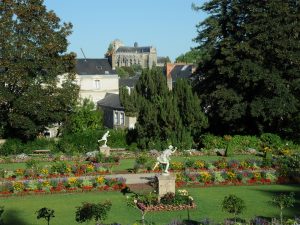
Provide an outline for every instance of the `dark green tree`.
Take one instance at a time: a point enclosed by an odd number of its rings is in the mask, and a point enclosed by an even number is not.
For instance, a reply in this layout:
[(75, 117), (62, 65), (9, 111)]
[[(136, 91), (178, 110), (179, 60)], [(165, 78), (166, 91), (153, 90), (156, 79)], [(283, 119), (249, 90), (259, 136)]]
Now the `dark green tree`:
[(91, 100), (87, 99), (83, 99), (83, 101), (79, 104), (81, 105), (76, 106), (72, 112), (67, 118), (64, 124), (63, 125), (63, 132), (64, 134), (73, 133), (82, 133), (89, 130), (89, 131), (94, 130), (101, 129), (103, 126), (103, 119), (102, 121), (103, 116), (101, 111), (95, 109), (95, 105), (94, 104)]
[(112, 204), (110, 201), (106, 201), (103, 203), (86, 203), (88, 202), (82, 203), (82, 206), (78, 207), (77, 208), (75, 218), (77, 222), (82, 223), (90, 221), (93, 219), (94, 219), (96, 223), (97, 223), (106, 219), (111, 208)]
[(139, 102), (138, 104), (139, 99), (137, 93), (134, 89), (128, 89), (125, 87), (121, 87), (119, 91), (120, 95), (120, 100), (125, 109), (125, 112), (126, 116), (131, 116), (136, 117), (138, 114), (138, 108)]
[(194, 8), (204, 10), (210, 16), (197, 26), (199, 34), (195, 39), (199, 44), (199, 48), (205, 49), (206, 53), (205, 57), (199, 65), (195, 82), (195, 88), (200, 95), (209, 118), (210, 127), (212, 131), (222, 133), (231, 133), (240, 132), (257, 134), (263, 132), (270, 132), (278, 134), (299, 134), (300, 102), (299, 104), (300, 86), (300, 5), (298, 0), (284, 1), (277, 0), (273, 1), (225, 0), (212, 0), (199, 7)]
[(54, 214), (54, 210), (44, 207), (42, 208), (37, 211), (36, 210), (37, 218), (37, 219), (41, 219), (42, 218), (46, 220), (48, 225), (50, 224), (50, 222), (51, 218), (55, 217)]
[[(71, 32), (72, 25), (68, 23), (61, 24), (60, 20), (53, 11), (48, 11), (44, 5), (42, 0), (6, 0), (0, 2), (0, 115), (0, 130), (3, 137), (18, 137), (24, 139), (32, 139), (49, 125), (62, 122), (75, 104), (78, 94), (78, 89), (77, 85), (73, 84), (75, 77), (74, 69), (75, 65), (75, 54), (66, 52), (68, 44), (67, 37)], [(58, 85), (58, 75), (64, 75), (62, 85)]]
[(208, 125), (207, 117), (205, 115), (201, 107), (201, 102), (197, 95), (193, 93), (191, 85), (187, 82), (189, 81), (185, 79), (178, 79), (173, 90), (173, 95), (176, 100), (183, 126), (195, 137), (200, 136), (202, 129), (207, 127)]

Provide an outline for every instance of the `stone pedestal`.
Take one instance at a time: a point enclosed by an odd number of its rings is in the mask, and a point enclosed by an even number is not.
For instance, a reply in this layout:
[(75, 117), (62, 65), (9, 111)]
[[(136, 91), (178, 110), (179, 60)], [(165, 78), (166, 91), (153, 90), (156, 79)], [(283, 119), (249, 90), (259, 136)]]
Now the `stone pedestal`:
[(100, 146), (99, 149), (100, 153), (104, 154), (106, 157), (110, 156), (110, 147), (106, 146)]
[(156, 177), (158, 181), (158, 192), (159, 198), (163, 196), (167, 193), (170, 192), (175, 193), (175, 182), (176, 178), (175, 174), (159, 174), (161, 175), (156, 175)]

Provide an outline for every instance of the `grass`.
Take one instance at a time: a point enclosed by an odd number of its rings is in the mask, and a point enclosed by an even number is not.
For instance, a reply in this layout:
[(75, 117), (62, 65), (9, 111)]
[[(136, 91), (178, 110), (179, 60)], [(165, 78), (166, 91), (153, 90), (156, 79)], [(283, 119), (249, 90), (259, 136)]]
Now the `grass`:
[[(50, 225), (59, 225), (76, 224), (75, 217), (76, 206), (81, 205), (81, 202), (101, 202), (108, 199), (112, 202), (112, 209), (109, 214), (108, 219), (104, 222), (109, 223), (118, 222), (122, 224), (133, 224), (142, 217), (137, 209), (126, 207), (125, 196), (118, 192), (94, 192), (90, 193), (64, 194), (37, 196), (13, 197), (1, 199), (1, 205), (5, 206), (4, 221), (6, 225), (18, 224), (19, 225), (38, 225), (47, 224), (42, 220), (37, 220), (34, 212), (43, 207), (47, 207), (55, 210), (55, 217), (51, 221)], [(247, 207), (245, 213), (239, 217), (248, 220), (256, 216), (278, 217), (280, 211), (270, 204), (273, 195), (280, 192), (295, 192), (297, 201), (294, 208), (285, 211), (285, 215), (291, 217), (296, 216), (300, 216), (299, 212), (300, 204), (300, 186), (292, 185), (262, 185), (260, 186), (242, 186), (236, 187), (232, 186), (224, 187), (194, 188), (189, 188), (188, 190), (195, 200), (197, 205), (197, 209), (191, 210), (190, 215), (191, 220), (199, 221), (205, 218), (209, 218), (215, 221), (222, 221), (230, 216), (221, 210), (220, 204), (226, 194), (234, 194), (244, 199)], [(177, 211), (175, 212), (155, 212), (147, 213), (145, 219), (150, 222), (155, 222), (156, 225), (161, 225), (170, 223), (174, 219), (182, 220), (188, 218), (188, 211)]]
[[(179, 156), (173, 156), (175, 157), (171, 157), (171, 161), (177, 161), (184, 162), (187, 158), (196, 159), (194, 160), (200, 159), (206, 161), (215, 161), (222, 158), (223, 157), (217, 156), (193, 156), (189, 157)], [(120, 165), (116, 166), (113, 166), (113, 171), (124, 171), (132, 169), (134, 165), (135, 161), (135, 159), (123, 159), (120, 161)], [(0, 169), (13, 170), (20, 168), (26, 169), (26, 163), (2, 163), (4, 164), (0, 164)], [(260, 157), (249, 155), (236, 155), (231, 157), (227, 157), (228, 160), (234, 159), (241, 160), (248, 159), (252, 158), (251, 159), (255, 158), (257, 159)], [(53, 162), (39, 162), (39, 165), (43, 166), (44, 165), (48, 165), (52, 163)], [(156, 160), (154, 156), (152, 160)], [(73, 162), (68, 162), (71, 163), (75, 163)]]

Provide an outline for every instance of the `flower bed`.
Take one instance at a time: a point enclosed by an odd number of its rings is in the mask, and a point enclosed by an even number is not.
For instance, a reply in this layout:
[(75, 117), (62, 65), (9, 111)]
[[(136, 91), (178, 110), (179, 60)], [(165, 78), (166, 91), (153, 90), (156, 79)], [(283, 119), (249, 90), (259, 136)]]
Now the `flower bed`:
[(43, 179), (51, 178), (68, 177), (77, 176), (75, 177), (87, 176), (91, 176), (107, 174), (109, 173), (109, 167), (110, 167), (118, 163), (111, 163), (107, 164), (99, 163), (81, 163), (72, 165), (65, 162), (58, 162), (50, 166), (45, 166), (41, 168), (34, 166), (28, 169), (16, 169), (13, 171), (6, 170), (2, 172), (2, 178), (0, 178), (0, 181), (15, 180)]
[(148, 194), (139, 194), (132, 192), (133, 194), (131, 196), (127, 196), (127, 205), (136, 208), (142, 212), (144, 215), (146, 212), (163, 211), (174, 211), (179, 210), (192, 209), (196, 208), (196, 205), (193, 198), (190, 196), (187, 190), (181, 189), (182, 190), (177, 190), (175, 194), (171, 192), (167, 193), (159, 199), (157, 195), (151, 192)]
[(106, 178), (102, 176), (96, 177), (89, 177), (91, 178), (81, 177), (82, 178), (73, 177), (65, 178), (60, 180), (56, 179), (35, 180), (15, 181), (8, 181), (0, 184), (0, 196), (18, 195), (37, 194), (64, 193), (77, 192), (96, 191), (119, 190), (126, 187), (125, 181), (126, 181), (123, 177), (113, 178)]
[(272, 169), (266, 170), (224, 170), (217, 171), (213, 170), (209, 170), (197, 172), (186, 171), (181, 173), (176, 174), (176, 187), (187, 186), (213, 186), (220, 185), (218, 186), (225, 185), (241, 185), (264, 184), (269, 184), (280, 183), (280, 180), (277, 174), (276, 170)]
[(196, 208), (196, 204), (194, 203), (190, 204), (192, 205), (167, 205), (163, 204), (153, 205), (146, 206), (145, 211), (149, 212), (162, 211), (177, 211), (181, 210), (192, 209)]

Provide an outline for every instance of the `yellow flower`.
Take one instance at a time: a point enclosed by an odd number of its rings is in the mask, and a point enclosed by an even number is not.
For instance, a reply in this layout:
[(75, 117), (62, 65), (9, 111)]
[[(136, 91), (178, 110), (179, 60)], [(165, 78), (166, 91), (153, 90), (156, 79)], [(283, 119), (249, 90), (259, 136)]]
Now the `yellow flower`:
[(256, 172), (253, 174), (255, 179), (260, 179), (261, 177), (261, 176), (260, 172)]
[(89, 163), (86, 167), (86, 171), (89, 172), (93, 172), (94, 170), (94, 165), (90, 164)]
[(104, 177), (102, 176), (100, 176), (96, 178), (96, 182), (99, 184), (102, 184), (104, 181)]
[(183, 181), (183, 175), (182, 174), (178, 174), (177, 172), (176, 177), (176, 182)]
[(66, 169), (66, 173), (71, 173), (72, 170), (70, 165), (67, 165)]
[(249, 163), (246, 161), (242, 161), (240, 164), (241, 167), (245, 168), (249, 168)]
[(16, 169), (15, 174), (19, 176), (22, 176), (24, 173), (24, 169)]
[(205, 171), (206, 172), (201, 172), (199, 173), (201, 177), (201, 179), (203, 182), (207, 182), (211, 181), (211, 174), (210, 173)]
[(23, 190), (24, 188), (24, 184), (21, 182), (15, 182), (13, 185), (14, 191), (19, 192)]
[(182, 162), (171, 162), (171, 168), (175, 170), (182, 170), (184, 166)]
[(230, 171), (228, 171), (227, 174), (229, 180), (232, 180), (236, 178), (236, 174), (234, 172)]
[(69, 179), (68, 177), (68, 182), (70, 185), (74, 185), (77, 181), (77, 178), (75, 177), (70, 177)]
[(50, 187), (50, 182), (46, 180), (45, 179), (42, 183), (42, 186), (45, 187)]
[(197, 168), (204, 168), (205, 166), (205, 162), (200, 160), (198, 160), (194, 162), (194, 167)]
[(49, 173), (48, 169), (44, 168), (41, 170), (41, 174), (45, 176), (47, 176)]

